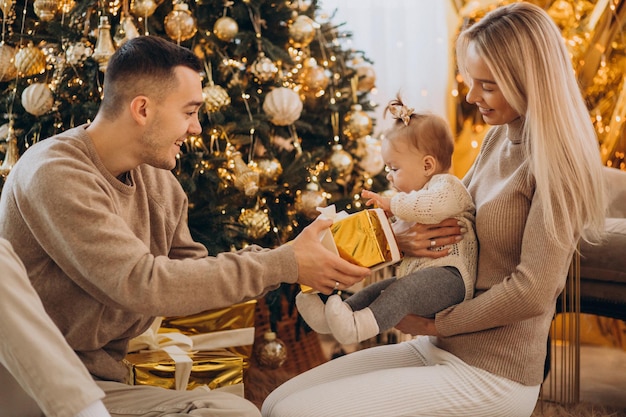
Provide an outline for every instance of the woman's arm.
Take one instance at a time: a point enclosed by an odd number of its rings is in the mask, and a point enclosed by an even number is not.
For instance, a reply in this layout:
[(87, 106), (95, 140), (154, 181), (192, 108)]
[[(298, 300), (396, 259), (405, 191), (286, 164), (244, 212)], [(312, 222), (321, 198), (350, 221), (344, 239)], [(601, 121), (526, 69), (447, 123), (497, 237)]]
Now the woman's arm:
[(439, 258), (448, 255), (449, 248), (445, 248), (441, 250), (433, 250), (433, 248), (437, 248), (455, 243), (463, 239), (463, 234), (467, 232), (462, 223), (452, 217), (437, 224), (416, 224), (403, 232), (396, 235), (396, 239), (400, 249), (405, 255), (417, 257)]

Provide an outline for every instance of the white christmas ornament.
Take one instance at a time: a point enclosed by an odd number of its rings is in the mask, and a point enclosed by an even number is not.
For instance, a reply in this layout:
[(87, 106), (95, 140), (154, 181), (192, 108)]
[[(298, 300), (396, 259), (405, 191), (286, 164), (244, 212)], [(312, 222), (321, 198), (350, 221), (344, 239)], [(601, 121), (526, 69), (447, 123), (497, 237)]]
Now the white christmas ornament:
[(269, 116), (272, 123), (276, 125), (284, 126), (290, 125), (300, 118), (303, 107), (303, 104), (297, 92), (285, 87), (278, 87), (269, 92), (266, 96), (263, 105), (263, 110)]
[(359, 163), (360, 167), (371, 176), (377, 175), (384, 169), (385, 163), (382, 157), (381, 150), (381, 140), (377, 138), (368, 135), (363, 138), (358, 140), (363, 144), (363, 155)]
[(22, 105), (27, 112), (35, 116), (40, 116), (48, 112), (52, 109), (54, 102), (53, 94), (46, 84), (40, 83), (34, 83), (23, 90), (21, 98)]

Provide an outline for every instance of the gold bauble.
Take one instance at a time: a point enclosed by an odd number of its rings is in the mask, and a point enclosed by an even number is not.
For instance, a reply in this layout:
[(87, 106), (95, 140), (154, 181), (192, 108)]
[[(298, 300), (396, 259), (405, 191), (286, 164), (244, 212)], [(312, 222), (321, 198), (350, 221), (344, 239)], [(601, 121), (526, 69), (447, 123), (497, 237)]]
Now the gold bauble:
[(278, 72), (278, 68), (276, 64), (262, 52), (259, 52), (258, 56), (252, 64), (249, 70), (260, 83), (264, 83), (273, 80)]
[(362, 92), (367, 92), (371, 90), (375, 87), (376, 78), (376, 74), (374, 68), (370, 65), (362, 65), (356, 68), (356, 74), (358, 78), (357, 91)]
[(40, 116), (47, 113), (52, 109), (54, 102), (53, 94), (48, 85), (41, 83), (34, 83), (24, 89), (21, 96), (21, 101), (22, 105), (27, 112), (35, 116)]
[(284, 342), (276, 337), (276, 333), (269, 331), (264, 334), (264, 339), (256, 348), (256, 355), (258, 363), (262, 366), (274, 369), (278, 368), (284, 364), (287, 358), (287, 349)]
[(36, 15), (43, 21), (49, 21), (53, 20), (59, 10), (58, 7), (59, 6), (57, 0), (35, 0), (33, 4), (33, 8)]
[(359, 104), (353, 104), (350, 111), (344, 116), (344, 127), (343, 132), (346, 137), (352, 140), (355, 140), (366, 135), (371, 133), (373, 123), (371, 118), (362, 110), (362, 106)]
[(7, 18), (10, 12), (14, 2), (14, 0), (0, 0), (0, 10), (2, 10), (3, 14), (4, 17)]
[(157, 2), (154, 0), (132, 0), (130, 6), (130, 12), (137, 17), (142, 17), (144, 18), (152, 15), (158, 6)]
[(271, 223), (268, 214), (264, 211), (258, 208), (244, 209), (238, 219), (238, 220), (245, 228), (246, 232), (251, 239), (255, 240), (263, 238), (271, 229)]
[(231, 104), (231, 99), (229, 96), (227, 91), (222, 87), (218, 85), (213, 84), (209, 84), (203, 88), (203, 97), (206, 111), (210, 113), (218, 111), (227, 106)]
[(42, 50), (34, 46), (31, 41), (26, 47), (20, 49), (15, 56), (14, 65), (19, 73), (26, 77), (27, 77), (45, 72), (46, 64), (46, 57)]
[(180, 42), (190, 39), (196, 34), (197, 28), (196, 19), (189, 10), (188, 5), (184, 3), (174, 4), (173, 10), (165, 17), (164, 24), (165, 30), (168, 36), (175, 41)]
[(299, 79), (302, 86), (302, 90), (306, 93), (315, 94), (323, 90), (328, 86), (330, 79), (323, 67), (319, 66), (314, 58), (310, 58), (305, 64), (303, 69), (300, 74)]
[(265, 185), (275, 183), (283, 172), (282, 166), (279, 160), (275, 158), (260, 158), (262, 159), (255, 160), (253, 168), (259, 173), (260, 177), (260, 185), (264, 186)]
[(327, 199), (325, 193), (316, 182), (312, 182), (307, 185), (305, 190), (299, 191), (296, 193), (295, 208), (301, 214), (310, 219), (315, 219), (320, 214), (316, 207), (323, 207), (327, 206)]
[(16, 78), (17, 74), (17, 69), (14, 63), (16, 52), (15, 48), (3, 43), (0, 43), (0, 82), (4, 82)]
[(275, 125), (284, 126), (290, 125), (300, 118), (303, 107), (303, 104), (297, 92), (285, 87), (278, 87), (270, 91), (266, 96), (262, 107), (265, 113), (270, 117), (270, 121)]
[(312, 19), (305, 15), (298, 15), (289, 27), (290, 44), (296, 48), (302, 48), (308, 46), (315, 37), (316, 30), (315, 27), (315, 23)]
[(229, 42), (233, 40), (238, 33), (239, 28), (237, 22), (232, 18), (227, 16), (223, 16), (216, 20), (213, 27), (213, 31), (217, 38), (225, 42)]
[(336, 171), (340, 178), (344, 178), (350, 175), (352, 171), (354, 165), (354, 161), (352, 156), (347, 152), (343, 148), (341, 144), (335, 144), (332, 148), (332, 152), (329, 158), (329, 163), (330, 167)]
[(76, 4), (75, 0), (60, 0), (56, 3), (58, 3), (58, 11), (65, 14), (69, 13), (74, 7)]

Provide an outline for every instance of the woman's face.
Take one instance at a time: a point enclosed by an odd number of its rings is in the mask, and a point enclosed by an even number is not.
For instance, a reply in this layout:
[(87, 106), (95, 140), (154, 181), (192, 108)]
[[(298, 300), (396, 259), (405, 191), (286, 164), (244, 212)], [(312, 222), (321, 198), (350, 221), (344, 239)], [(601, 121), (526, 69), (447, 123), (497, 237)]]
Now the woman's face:
[(495, 81), (491, 72), (481, 56), (478, 53), (473, 43), (470, 43), (467, 53), (465, 68), (469, 79), (465, 80), (469, 88), (466, 98), (467, 103), (476, 104), (486, 124), (497, 125), (506, 124), (514, 120), (519, 116), (515, 110), (509, 105)]

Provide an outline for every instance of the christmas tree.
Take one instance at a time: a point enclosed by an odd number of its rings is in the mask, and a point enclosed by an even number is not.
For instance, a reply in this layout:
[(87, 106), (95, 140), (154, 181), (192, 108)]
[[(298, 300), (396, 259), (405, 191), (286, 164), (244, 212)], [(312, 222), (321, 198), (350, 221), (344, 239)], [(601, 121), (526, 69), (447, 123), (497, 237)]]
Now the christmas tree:
[(2, 42), (0, 46), (0, 107), (4, 118), (0, 138), (5, 146), (1, 174), (5, 177), (21, 153), (34, 143), (66, 129), (92, 120), (100, 102), (106, 62), (117, 46), (134, 36), (157, 35), (195, 51), (205, 64), (204, 105), (200, 117), (204, 133), (187, 139), (174, 172), (189, 197), (189, 225), (195, 239), (206, 245), (211, 254), (238, 249), (254, 243), (272, 248), (289, 240), (318, 215), (316, 207), (334, 203), (338, 210), (356, 211), (364, 208), (359, 196), (362, 189), (384, 190), (387, 186), (379, 153), (379, 141), (371, 136), (374, 121), (366, 112), (374, 107), (367, 94), (375, 87), (375, 74), (366, 53), (346, 48), (344, 40), (350, 36), (313, 0), (270, 1), (262, 0), (105, 0), (34, 0), (0, 0), (2, 12)]

